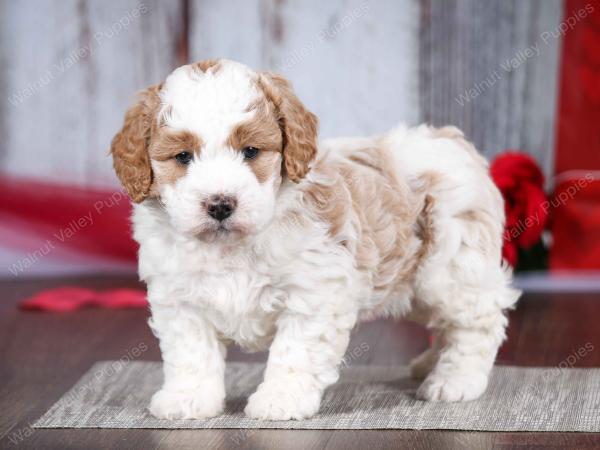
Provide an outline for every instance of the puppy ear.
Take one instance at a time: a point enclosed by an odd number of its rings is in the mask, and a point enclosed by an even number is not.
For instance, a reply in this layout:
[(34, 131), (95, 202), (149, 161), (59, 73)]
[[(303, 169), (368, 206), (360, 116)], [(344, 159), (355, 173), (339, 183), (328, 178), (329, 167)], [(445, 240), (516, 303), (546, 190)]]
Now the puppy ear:
[(148, 150), (151, 134), (160, 104), (159, 91), (162, 85), (154, 85), (141, 92), (138, 101), (126, 112), (123, 126), (120, 132), (116, 134), (111, 143), (111, 152), (113, 159), (113, 165), (118, 177), (133, 201), (139, 203), (150, 196), (153, 177)]
[(259, 83), (267, 96), (276, 107), (283, 136), (283, 168), (288, 177), (297, 184), (310, 170), (309, 164), (316, 157), (317, 148), (318, 119), (314, 114), (307, 110), (294, 93), (289, 82), (280, 75), (264, 72), (259, 78)]

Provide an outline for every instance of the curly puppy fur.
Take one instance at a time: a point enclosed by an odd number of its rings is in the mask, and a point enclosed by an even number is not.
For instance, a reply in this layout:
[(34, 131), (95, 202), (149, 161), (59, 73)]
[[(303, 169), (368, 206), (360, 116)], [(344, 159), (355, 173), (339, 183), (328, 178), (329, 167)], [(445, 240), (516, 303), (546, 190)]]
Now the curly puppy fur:
[[(165, 81), (142, 92), (137, 103), (127, 112), (122, 130), (113, 138), (112, 149), (115, 171), (134, 202), (134, 237), (139, 243), (139, 274), (147, 284), (152, 314), (150, 325), (160, 342), (164, 364), (164, 384), (151, 400), (150, 410), (156, 417), (171, 419), (205, 418), (220, 414), (225, 401), (224, 372), (227, 344), (234, 342), (249, 350), (270, 349), (263, 382), (249, 399), (245, 412), (252, 418), (277, 420), (302, 419), (317, 413), (325, 387), (336, 382), (351, 330), (357, 322), (378, 317), (409, 318), (428, 326), (436, 336), (433, 346), (411, 364), (413, 375), (424, 378), (416, 396), (431, 401), (473, 400), (482, 394), (508, 322), (503, 311), (514, 305), (520, 293), (510, 288), (510, 271), (500, 262), (504, 216), (502, 198), (488, 175), (487, 164), (457, 128), (400, 127), (380, 136), (317, 141), (317, 118), (303, 106), (284, 77), (255, 71), (229, 60), (212, 60), (178, 68)], [(209, 206), (226, 200), (227, 214), (217, 217)]]

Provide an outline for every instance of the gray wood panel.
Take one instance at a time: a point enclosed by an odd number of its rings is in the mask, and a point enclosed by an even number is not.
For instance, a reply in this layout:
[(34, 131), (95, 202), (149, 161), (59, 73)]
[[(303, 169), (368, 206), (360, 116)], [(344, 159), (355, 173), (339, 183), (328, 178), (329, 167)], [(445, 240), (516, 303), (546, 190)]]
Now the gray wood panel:
[(454, 124), (464, 129), (469, 138), (489, 157), (509, 148), (524, 150), (536, 157), (547, 175), (552, 173), (554, 154), (554, 126), (556, 111), (558, 64), (560, 38), (547, 37), (544, 33), (554, 31), (562, 18), (562, 2), (558, 0), (491, 0), (483, 2), (478, 0), (422, 0), (420, 52), (420, 88), (423, 120), (437, 125)]

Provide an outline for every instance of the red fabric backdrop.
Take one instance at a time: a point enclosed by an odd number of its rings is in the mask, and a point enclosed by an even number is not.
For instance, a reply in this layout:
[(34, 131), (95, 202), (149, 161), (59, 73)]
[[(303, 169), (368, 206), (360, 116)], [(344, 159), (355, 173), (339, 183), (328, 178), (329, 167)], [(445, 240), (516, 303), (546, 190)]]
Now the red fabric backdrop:
[(32, 249), (31, 237), (32, 233), (47, 239), (51, 248), (70, 248), (123, 261), (136, 261), (137, 245), (131, 238), (130, 215), (130, 200), (124, 192), (119, 191), (79, 188), (74, 186), (54, 184), (35, 180), (19, 179), (3, 176), (0, 180), (0, 209), (1, 219), (13, 227), (20, 227), (23, 231), (17, 243), (13, 234), (8, 243), (6, 236), (0, 235), (0, 244), (28, 251), (35, 251), (40, 242), (37, 238)]
[[(565, 31), (562, 40), (562, 51), (560, 67), (560, 90), (557, 126), (556, 169), (557, 178), (553, 201), (551, 225), (554, 241), (550, 256), (550, 266), (551, 270), (566, 269), (600, 269), (600, 171), (600, 156), (600, 1), (580, 0), (566, 0), (564, 14)], [(572, 27), (573, 19), (583, 15), (582, 11), (586, 11), (585, 17), (577, 19)]]

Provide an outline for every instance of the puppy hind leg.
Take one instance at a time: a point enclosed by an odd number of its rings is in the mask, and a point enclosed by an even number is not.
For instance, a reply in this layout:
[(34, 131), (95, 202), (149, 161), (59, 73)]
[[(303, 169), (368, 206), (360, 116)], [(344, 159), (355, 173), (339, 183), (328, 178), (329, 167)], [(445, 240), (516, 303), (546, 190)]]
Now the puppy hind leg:
[(507, 320), (504, 311), (514, 305), (521, 293), (510, 287), (510, 271), (495, 262), (495, 255), (489, 256), (481, 253), (479, 249), (462, 245), (451, 259), (441, 268), (439, 260), (422, 270), (417, 281), (417, 295), (428, 312), (428, 326), (436, 332), (439, 349), (439, 356), (434, 366), (417, 391), (417, 397), (426, 400), (448, 402), (474, 400), (483, 394), (499, 347), (504, 339)]
[(417, 391), (417, 398), (433, 401), (464, 401), (473, 400), (482, 395), (488, 385), (488, 378), (498, 350), (505, 337), (505, 331), (508, 321), (503, 310), (513, 304), (517, 300), (519, 293), (507, 286), (503, 278), (501, 285), (494, 288), (488, 286), (477, 289), (465, 287), (461, 297), (453, 298), (451, 304), (445, 303), (438, 306), (442, 311), (434, 312), (436, 319), (433, 325), (438, 335), (439, 357), (433, 369), (427, 376)]
[(417, 391), (417, 397), (424, 400), (453, 402), (474, 400), (483, 394), (487, 387), (489, 374), (492, 368), (497, 351), (503, 339), (506, 320), (499, 310), (495, 323), (487, 327), (476, 328), (460, 327), (450, 327), (440, 331), (441, 347), (438, 360)]

